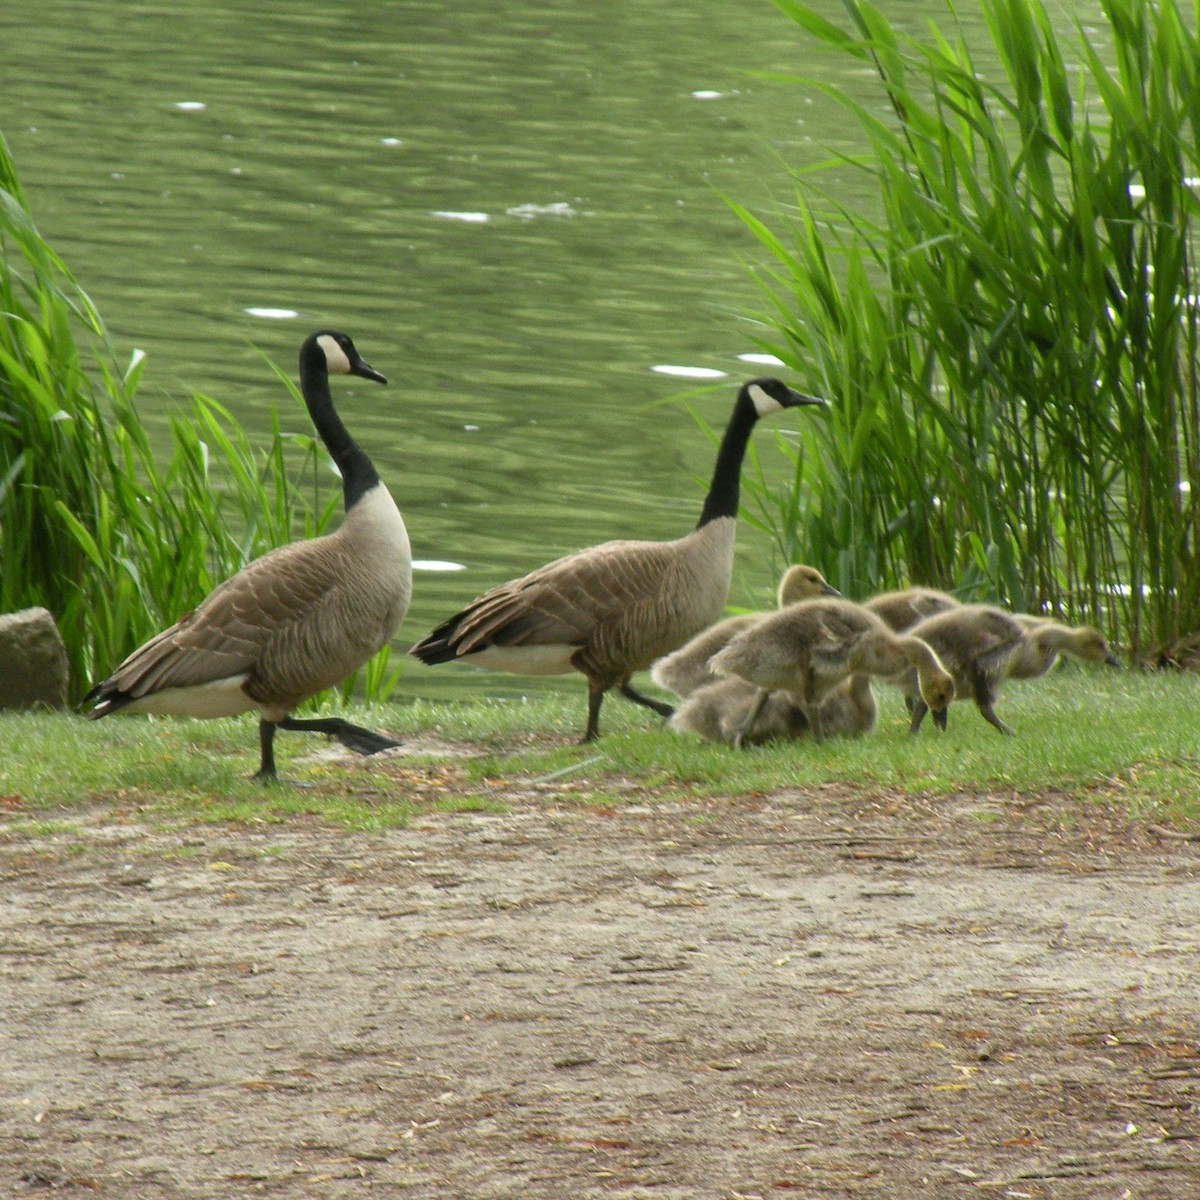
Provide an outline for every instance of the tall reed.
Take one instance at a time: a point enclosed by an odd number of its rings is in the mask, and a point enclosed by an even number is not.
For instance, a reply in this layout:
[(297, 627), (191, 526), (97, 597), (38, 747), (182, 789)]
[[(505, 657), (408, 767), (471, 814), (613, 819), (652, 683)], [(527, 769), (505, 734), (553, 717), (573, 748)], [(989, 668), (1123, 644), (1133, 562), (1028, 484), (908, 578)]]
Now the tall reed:
[(835, 205), (817, 187), (820, 171), (797, 172), (795, 218), (769, 223), (733, 204), (772, 258), (763, 280), (770, 301), (760, 340), (834, 400), (829, 422), (807, 424), (800, 440), (787, 446), (795, 471), (783, 491), (751, 479), (747, 493), (753, 517), (774, 533), (784, 557), (818, 562), (847, 591), (913, 579), (1093, 621), (1144, 653), (1200, 628), (1200, 431), (1197, 288), (1192, 268), (1200, 170), (1200, 43), (1176, 0), (1100, 0), (1108, 23), (1103, 50), (1076, 24), (1073, 59), (1065, 52), (1041, 0), (980, 0), (991, 42), (980, 57), (959, 29), (904, 37), (866, 0), (843, 0), (850, 24), (842, 29), (797, 0), (775, 0), (809, 37), (871, 71), (880, 88), (875, 103), (838, 87), (823, 88), (859, 123), (864, 152), (830, 164), (867, 173), (877, 193), (877, 215)]
[[(212, 398), (195, 395), (186, 411), (170, 416), (168, 452), (161, 459), (138, 415), (134, 397), (145, 360), (137, 353), (124, 372), (113, 366), (113, 353), (97, 310), (35, 228), (20, 187), (10, 153), (0, 137), (0, 612), (40, 605), (54, 613), (66, 644), (75, 699), (141, 642), (194, 606), (216, 583), (267, 550), (298, 535), (311, 536), (326, 529), (337, 507), (340, 488), (317, 489), (316, 482), (328, 459), (314, 436), (284, 432), (276, 412), (267, 450), (255, 450), (231, 413)], [(384, 699), (395, 683), (384, 652), (365, 672), (370, 700)], [(304, 412), (298, 390), (278, 371), (292, 393), (296, 413)], [(85, 342), (93, 362), (85, 363), (77, 336)]]

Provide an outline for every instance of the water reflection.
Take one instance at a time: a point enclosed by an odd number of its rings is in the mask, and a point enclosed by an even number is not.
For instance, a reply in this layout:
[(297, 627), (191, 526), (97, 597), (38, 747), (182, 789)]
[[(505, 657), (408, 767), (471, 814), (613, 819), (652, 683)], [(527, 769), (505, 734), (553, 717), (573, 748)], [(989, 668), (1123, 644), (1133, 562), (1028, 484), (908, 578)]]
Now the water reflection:
[[(292, 371), (299, 342), (312, 327), (343, 327), (392, 383), (381, 396), (350, 385), (338, 392), (347, 423), (372, 454), (403, 508), (418, 557), (460, 565), (460, 571), (421, 571), (402, 645), (478, 593), (572, 549), (616, 536), (677, 537), (696, 519), (712, 449), (683, 404), (663, 403), (683, 390), (701, 417), (722, 425), (738, 383), (766, 362), (747, 314), (764, 306), (744, 261), (762, 261), (722, 198), (727, 194), (766, 214), (782, 209), (792, 191), (787, 165), (812, 165), (857, 133), (817, 86), (789, 86), (768, 76), (844, 70), (837, 57), (818, 53), (772, 4), (695, 0), (686, 5), (527, 0), (458, 5), (436, 0), (265, 0), (251, 7), (229, 0), (114, 7), (109, 0), (6, 0), (0, 24), (9, 46), (0, 116), (40, 226), (96, 301), (124, 357), (136, 346), (149, 354), (141, 405), (151, 425), (165, 429), (170, 405), (198, 389), (228, 405), (253, 433), (268, 434), (271, 405), (289, 403), (263, 356)], [(773, 569), (763, 537), (742, 528), (735, 602), (769, 601)], [(943, 0), (921, 0), (905, 20), (944, 17)], [(304, 429), (304, 414), (285, 408), (284, 428)], [(845, 204), (865, 185), (847, 172)], [(821, 5), (840, 21), (840, 3)]]

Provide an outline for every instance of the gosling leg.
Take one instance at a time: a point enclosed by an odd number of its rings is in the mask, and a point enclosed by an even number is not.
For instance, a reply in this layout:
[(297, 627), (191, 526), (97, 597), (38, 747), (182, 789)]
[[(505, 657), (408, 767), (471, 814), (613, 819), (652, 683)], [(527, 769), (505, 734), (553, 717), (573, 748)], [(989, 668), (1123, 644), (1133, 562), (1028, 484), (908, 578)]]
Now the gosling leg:
[(1008, 736), (1015, 736), (1015, 731), (998, 717), (993, 708), (991, 702), (978, 704), (979, 711), (986, 721), (992, 725), (1002, 734)]
[(745, 716), (734, 734), (733, 743), (734, 748), (741, 749), (746, 739), (750, 734), (770, 694), (768, 690), (759, 688)]
[(985, 680), (981, 678), (976, 680), (975, 687), (975, 701), (981, 715), (1002, 734), (1008, 736), (1015, 736), (1015, 731), (1000, 719), (994, 711), (993, 705), (997, 695), (996, 689)]

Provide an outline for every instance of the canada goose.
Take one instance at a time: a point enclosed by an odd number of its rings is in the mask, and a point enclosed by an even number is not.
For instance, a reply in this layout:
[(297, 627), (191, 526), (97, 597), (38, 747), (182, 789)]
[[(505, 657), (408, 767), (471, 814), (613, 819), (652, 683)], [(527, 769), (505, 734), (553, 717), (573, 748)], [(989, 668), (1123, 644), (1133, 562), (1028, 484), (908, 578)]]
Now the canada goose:
[(96, 685), (85, 698), (94, 719), (122, 710), (208, 718), (259, 710), (261, 763), (255, 778), (276, 779), (273, 742), (276, 728), (327, 733), (358, 753), (369, 754), (400, 743), (337, 718), (299, 720), (288, 715), (300, 702), (344, 679), (390, 640), (407, 610), (411, 589), (411, 552), (406, 528), (394, 501), (373, 466), (335, 413), (329, 383), (329, 373), (354, 375), (386, 384), (385, 377), (366, 363), (346, 334), (322, 330), (306, 338), (298, 355), (301, 388), (311, 419), (342, 475), (345, 515), (341, 526), (331, 534), (282, 546), (256, 559), (211, 592), (192, 612), (133, 652), (110, 677)]
[(629, 699), (667, 717), (673, 707), (639, 693), (630, 686), (631, 675), (681, 645), (721, 616), (731, 581), (741, 465), (751, 431), (759, 418), (784, 408), (824, 402), (796, 392), (775, 379), (763, 378), (746, 382), (739, 391), (716, 457), (712, 481), (696, 528), (675, 541), (612, 541), (568, 555), (480, 596), (413, 646), (409, 652), (428, 665), (458, 660), (520, 674), (562, 674), (576, 669), (588, 680), (588, 713), (583, 742), (599, 737), (599, 713), (604, 694), (615, 686)]
[(905, 589), (880, 593), (862, 602), (864, 606), (879, 615), (894, 632), (906, 632), (919, 621), (926, 617), (958, 607), (960, 602), (946, 592), (922, 587), (913, 587)]
[[(908, 631), (931, 646), (954, 677), (958, 698), (973, 698), (982, 716), (1003, 734), (1012, 735), (1014, 731), (997, 716), (993, 707), (1001, 684), (1007, 676), (1014, 658), (1025, 643), (1025, 633), (1015, 616), (988, 604), (963, 605), (920, 621)], [(915, 690), (913, 675), (909, 672), (894, 680), (913, 700), (911, 731), (915, 734), (919, 729), (927, 708)], [(934, 713), (935, 724), (944, 729), (946, 725), (946, 713)]]
[[(733, 675), (699, 686), (686, 695), (669, 721), (669, 726), (677, 733), (694, 734), (709, 741), (733, 744), (752, 707), (758, 702), (759, 688)], [(803, 710), (788, 692), (772, 692), (761, 706), (752, 726), (741, 738), (740, 745), (759, 744), (766, 741), (797, 738), (808, 730), (808, 721)]]
[[(893, 676), (911, 667), (919, 680), (918, 687), (931, 709), (942, 712), (953, 697), (953, 681), (930, 648), (915, 637), (894, 634), (877, 615), (855, 603), (840, 599), (815, 599), (798, 603), (766, 616), (738, 634), (710, 660), (710, 667), (718, 676), (734, 675), (756, 685), (761, 690), (757, 703), (761, 707), (770, 691), (790, 691), (806, 713), (815, 736), (822, 736), (819, 707), (822, 700), (841, 681), (854, 674)], [(758, 711), (752, 706), (735, 741), (738, 746), (753, 727)]]
[(1111, 651), (1103, 633), (1089, 626), (1068, 626), (1052, 619), (1026, 614), (1013, 614), (1025, 632), (1025, 640), (1011, 660), (1007, 677), (1014, 679), (1037, 678), (1047, 673), (1061, 654), (1083, 662), (1122, 667), (1121, 660)]
[[(657, 684), (681, 697), (686, 697), (698, 688), (717, 681), (718, 677), (708, 669), (708, 660), (719, 650), (723, 648), (734, 635), (760, 619), (762, 613), (745, 613), (726, 618), (698, 634), (677, 650), (657, 660), (651, 667), (651, 676)], [(799, 601), (823, 595), (838, 596), (839, 592), (829, 584), (817, 568), (797, 563), (788, 568), (781, 579), (777, 591), (777, 606), (781, 608)]]

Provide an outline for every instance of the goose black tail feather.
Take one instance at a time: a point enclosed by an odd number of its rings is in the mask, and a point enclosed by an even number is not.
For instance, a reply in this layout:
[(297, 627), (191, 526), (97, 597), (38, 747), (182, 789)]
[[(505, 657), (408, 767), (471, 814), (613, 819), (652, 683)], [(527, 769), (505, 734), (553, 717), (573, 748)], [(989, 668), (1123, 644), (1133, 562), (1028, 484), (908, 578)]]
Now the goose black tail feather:
[(81, 707), (87, 709), (86, 715), (88, 719), (98, 719), (123, 709), (133, 701), (134, 696), (121, 691), (107, 680), (96, 685), (86, 694), (81, 703)]
[(453, 661), (458, 657), (455, 646), (455, 639), (459, 618), (455, 617), (439, 626), (410, 648), (408, 653), (427, 665), (434, 665)]

